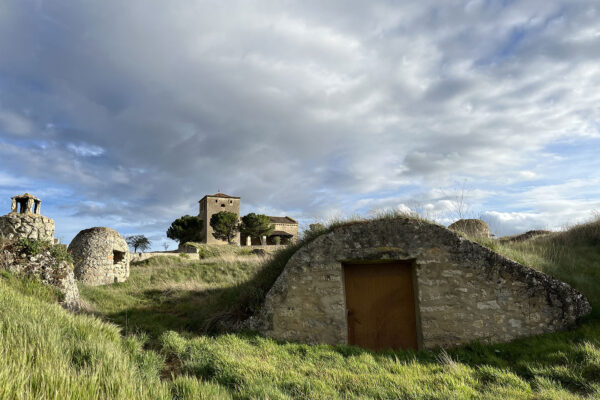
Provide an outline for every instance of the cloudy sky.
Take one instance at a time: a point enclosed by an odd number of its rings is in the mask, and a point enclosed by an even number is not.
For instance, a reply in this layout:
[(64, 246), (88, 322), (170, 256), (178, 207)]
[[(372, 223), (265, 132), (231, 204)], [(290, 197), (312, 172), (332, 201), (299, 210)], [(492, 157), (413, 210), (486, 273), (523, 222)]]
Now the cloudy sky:
[(463, 216), (484, 218), (498, 235), (536, 228), (557, 229), (589, 218), (600, 205), (600, 4), (595, 1), (346, 1), (240, 1), (84, 0), (80, 1), (0, 0), (0, 214), (10, 211), (10, 196), (28, 191), (43, 199), (42, 213), (56, 220), (57, 236), (68, 242), (79, 230), (92, 226), (110, 226), (125, 234), (144, 233), (159, 247), (173, 218), (196, 213), (201, 196), (219, 191), (242, 197), (242, 214), (253, 211), (296, 217), (301, 223), (392, 208), (411, 209), (446, 224), (456, 219), (461, 202)]

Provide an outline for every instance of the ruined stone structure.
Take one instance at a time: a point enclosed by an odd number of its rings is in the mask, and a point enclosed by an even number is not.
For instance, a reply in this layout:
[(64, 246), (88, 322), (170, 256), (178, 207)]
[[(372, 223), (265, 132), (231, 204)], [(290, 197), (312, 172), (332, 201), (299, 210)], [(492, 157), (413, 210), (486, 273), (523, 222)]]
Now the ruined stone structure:
[(94, 286), (119, 282), (124, 282), (129, 276), (129, 249), (127, 243), (115, 230), (104, 227), (96, 227), (80, 231), (70, 244), (68, 249), (72, 254), (75, 266), (75, 275), (76, 279), (86, 284)]
[(455, 231), (460, 232), (468, 236), (477, 237), (490, 237), (490, 231), (487, 223), (479, 219), (461, 219), (448, 226), (448, 228)]
[(26, 255), (20, 251), (16, 251), (8, 246), (9, 248), (0, 249), (0, 269), (5, 269), (12, 273), (37, 279), (44, 284), (52, 286), (56, 288), (61, 292), (62, 296), (60, 303), (62, 306), (70, 310), (77, 310), (80, 308), (78, 288), (74, 276), (73, 266), (70, 262), (64, 261), (57, 261), (48, 250), (35, 255)]
[(290, 259), (266, 297), (261, 310), (243, 325), (278, 339), (311, 343), (352, 344), (374, 349), (451, 347), (475, 340), (486, 342), (505, 342), (516, 338), (564, 329), (592, 309), (583, 295), (569, 286), (547, 275), (512, 261), (462, 237), (444, 227), (412, 218), (398, 218), (356, 222), (340, 226), (301, 247)]
[(53, 241), (55, 229), (54, 221), (50, 218), (45, 217), (41, 215), (41, 200), (26, 192), (25, 194), (12, 197), (11, 212), (4, 216), (0, 217), (0, 235), (12, 239), (24, 238), (29, 239), (35, 239), (49, 241)]
[[(241, 198), (221, 193), (215, 193), (217, 194), (204, 196), (199, 202), (199, 216), (203, 221), (203, 238), (201, 243), (210, 244), (227, 244), (227, 241), (216, 239), (213, 235), (213, 230), (210, 224), (210, 219), (212, 215), (222, 211), (234, 212), (240, 218), (240, 212)], [(267, 238), (263, 238), (261, 244), (261, 238), (249, 238), (245, 236), (241, 237), (239, 231), (232, 243), (244, 245), (262, 245), (287, 244), (295, 242), (298, 236), (298, 222), (289, 217), (278, 217), (270, 216), (271, 221), (275, 227), (274, 232)]]

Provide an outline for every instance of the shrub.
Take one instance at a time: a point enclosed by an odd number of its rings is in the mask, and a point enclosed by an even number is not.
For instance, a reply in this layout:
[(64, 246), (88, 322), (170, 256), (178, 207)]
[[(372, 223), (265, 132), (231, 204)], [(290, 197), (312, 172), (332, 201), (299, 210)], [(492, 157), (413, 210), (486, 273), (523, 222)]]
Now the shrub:
[(19, 239), (18, 243), (17, 243), (21, 251), (28, 255), (33, 256), (37, 255), (43, 251), (48, 250), (51, 245), (49, 241), (45, 241), (33, 239), (29, 239), (23, 238), (24, 239)]

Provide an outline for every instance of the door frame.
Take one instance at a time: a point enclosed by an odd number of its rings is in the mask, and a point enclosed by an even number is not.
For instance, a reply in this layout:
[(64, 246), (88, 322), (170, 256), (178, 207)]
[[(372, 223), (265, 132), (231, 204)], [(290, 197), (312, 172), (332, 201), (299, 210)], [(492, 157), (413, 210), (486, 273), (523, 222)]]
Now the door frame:
[(417, 340), (417, 350), (423, 350), (423, 340), (421, 318), (420, 314), (419, 293), (419, 289), (417, 271), (417, 261), (414, 257), (409, 259), (352, 259), (340, 260), (342, 286), (344, 302), (346, 344), (349, 344), (348, 331), (348, 306), (346, 302), (346, 290), (345, 267), (349, 264), (389, 264), (400, 263), (404, 264), (408, 262), (410, 263), (411, 277), (414, 297), (413, 302), (415, 310), (415, 317)]

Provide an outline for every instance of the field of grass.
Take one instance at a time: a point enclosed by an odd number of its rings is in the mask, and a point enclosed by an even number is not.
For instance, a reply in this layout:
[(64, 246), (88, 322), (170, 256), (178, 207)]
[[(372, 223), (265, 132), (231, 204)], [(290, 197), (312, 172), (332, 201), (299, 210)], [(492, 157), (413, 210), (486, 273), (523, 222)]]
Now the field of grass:
[(2, 346), (0, 373), (0, 398), (79, 398), (84, 399), (127, 398), (343, 399), (364, 398), (391, 399), (567, 399), (600, 398), (600, 223), (576, 226), (568, 231), (514, 243), (486, 240), (481, 243), (514, 259), (563, 279), (587, 295), (595, 311), (574, 330), (534, 337), (497, 345), (472, 344), (446, 351), (393, 351), (376, 353), (349, 346), (313, 346), (275, 341), (252, 333), (226, 333), (217, 323), (237, 321), (255, 308), (257, 300), (272, 281), (289, 255), (276, 255), (268, 268), (264, 268), (260, 257), (247, 255), (223, 255), (193, 262), (176, 257), (154, 258), (133, 266), (128, 282), (100, 287), (79, 287), (90, 315), (71, 315), (52, 303), (55, 293), (35, 283), (16, 279), (7, 274), (0, 275), (0, 339)]

